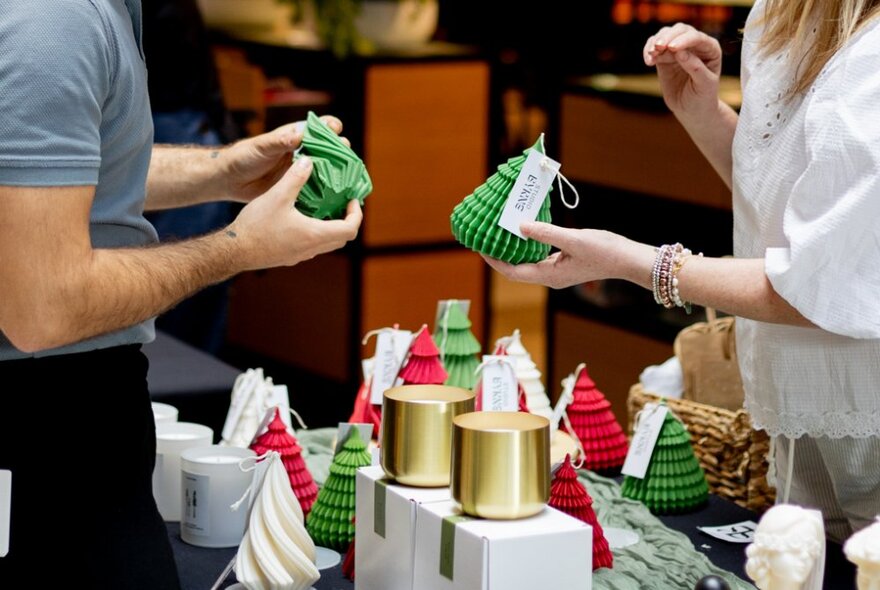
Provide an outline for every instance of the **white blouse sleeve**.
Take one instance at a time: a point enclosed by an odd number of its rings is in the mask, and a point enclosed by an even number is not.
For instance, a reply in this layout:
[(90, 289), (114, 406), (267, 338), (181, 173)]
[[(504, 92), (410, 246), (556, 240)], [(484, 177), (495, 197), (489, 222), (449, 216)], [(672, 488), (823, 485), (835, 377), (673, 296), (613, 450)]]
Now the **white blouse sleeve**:
[(809, 93), (805, 127), (808, 160), (805, 170), (792, 187), (784, 216), (783, 231), (789, 247), (767, 248), (764, 269), (775, 290), (809, 320), (826, 331), (857, 338), (880, 338), (880, 28), (874, 22), (835, 57)]

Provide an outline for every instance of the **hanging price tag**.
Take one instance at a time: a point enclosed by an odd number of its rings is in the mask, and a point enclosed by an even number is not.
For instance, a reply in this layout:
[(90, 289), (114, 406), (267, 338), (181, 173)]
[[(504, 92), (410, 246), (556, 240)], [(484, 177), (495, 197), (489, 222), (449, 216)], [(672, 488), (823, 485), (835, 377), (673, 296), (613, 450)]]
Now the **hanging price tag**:
[(563, 379), (563, 390), (554, 408), (551, 418), (551, 435), (559, 430), (559, 426), (565, 412), (573, 400), (573, 392), (576, 381), (574, 373)]
[(373, 378), (371, 385), (371, 404), (382, 405), (383, 395), (386, 390), (394, 386), (399, 372), (409, 350), (413, 336), (411, 331), (387, 329), (380, 332), (377, 338), (376, 351), (374, 358)]
[(645, 405), (640, 414), (639, 420), (622, 469), (622, 473), (640, 479), (644, 479), (666, 415), (668, 407), (664, 405), (650, 403)]
[(11, 499), (12, 472), (8, 470), (0, 470), (0, 558), (5, 557), (9, 551), (10, 531)]
[[(293, 430), (291, 418), (288, 386), (284, 385), (274, 385), (268, 389), (266, 398), (264, 404), (269, 407), (279, 407), (282, 420), (289, 429)], [(263, 426), (257, 432), (257, 434), (262, 433)]]
[(481, 402), (483, 411), (507, 411), (514, 412), (518, 410), (518, 382), (516, 378), (514, 365), (512, 359), (507, 356), (486, 355), (483, 357)]
[(521, 223), (525, 221), (535, 221), (543, 203), (561, 167), (560, 163), (533, 149), (529, 153), (517, 179), (508, 197), (499, 221), (499, 226), (519, 237), (524, 238), (520, 230)]

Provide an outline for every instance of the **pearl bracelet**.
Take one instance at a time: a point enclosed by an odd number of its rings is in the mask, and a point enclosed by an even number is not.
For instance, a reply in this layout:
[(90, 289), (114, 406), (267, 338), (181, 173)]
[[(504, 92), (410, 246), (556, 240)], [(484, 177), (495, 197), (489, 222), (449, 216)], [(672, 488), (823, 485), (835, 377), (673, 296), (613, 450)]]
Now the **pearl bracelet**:
[(690, 250), (678, 243), (670, 245), (663, 245), (658, 248), (652, 271), (652, 288), (655, 301), (666, 308), (683, 307), (688, 314), (692, 313), (690, 303), (682, 300), (680, 296), (678, 274), (692, 254)]

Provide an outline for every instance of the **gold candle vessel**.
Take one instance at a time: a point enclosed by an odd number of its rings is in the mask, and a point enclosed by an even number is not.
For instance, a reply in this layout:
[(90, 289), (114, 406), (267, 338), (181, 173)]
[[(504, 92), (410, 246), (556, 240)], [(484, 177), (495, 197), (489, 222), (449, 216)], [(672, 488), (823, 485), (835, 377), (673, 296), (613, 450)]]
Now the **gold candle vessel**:
[(380, 453), (382, 466), (387, 475), (403, 485), (419, 487), (448, 487), (450, 480), (452, 441), (452, 421), (455, 416), (474, 411), (475, 403), (474, 393), (466, 389), (437, 385), (405, 385), (388, 389), (383, 395), (383, 414)]
[(451, 484), (452, 495), (466, 514), (489, 519), (517, 519), (535, 515), (542, 511), (549, 499), (550, 489), (549, 420), (543, 417), (521, 412), (476, 412), (459, 416), (454, 419), (452, 479)]

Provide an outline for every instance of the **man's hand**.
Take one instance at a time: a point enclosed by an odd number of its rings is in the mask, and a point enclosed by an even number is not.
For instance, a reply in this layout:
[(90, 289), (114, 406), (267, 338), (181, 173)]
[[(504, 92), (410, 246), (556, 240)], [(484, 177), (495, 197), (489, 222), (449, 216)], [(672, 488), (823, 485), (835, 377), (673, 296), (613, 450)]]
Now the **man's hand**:
[[(247, 202), (264, 193), (277, 183), (291, 166), (293, 153), (301, 144), (305, 122), (295, 122), (258, 136), (240, 141), (220, 151), (219, 157), (222, 161), (223, 194), (227, 200)], [(322, 116), (322, 120), (337, 134), (342, 132), (342, 124), (340, 120), (331, 116)]]
[(230, 239), (240, 242), (237, 249), (242, 255), (240, 270), (244, 270), (293, 265), (323, 253), (338, 249), (356, 237), (362, 218), (361, 207), (356, 199), (349, 202), (346, 217), (341, 220), (322, 221), (307, 217), (294, 207), (300, 191), (307, 181), (312, 171), (312, 164), (309, 158), (301, 157), (286, 171), (278, 182), (264, 194), (248, 203), (226, 231)]

